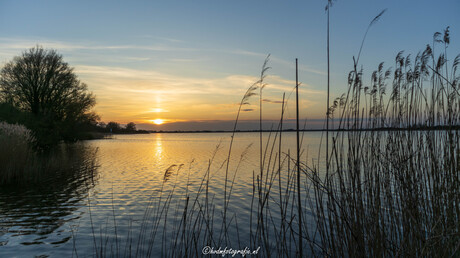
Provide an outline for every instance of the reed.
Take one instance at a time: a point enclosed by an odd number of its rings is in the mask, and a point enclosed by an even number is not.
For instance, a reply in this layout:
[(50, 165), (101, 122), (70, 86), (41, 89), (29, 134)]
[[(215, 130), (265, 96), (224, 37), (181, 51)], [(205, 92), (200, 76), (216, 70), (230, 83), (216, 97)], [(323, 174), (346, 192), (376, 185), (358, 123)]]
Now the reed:
[(32, 149), (30, 147), (30, 143), (34, 140), (30, 130), (21, 125), (14, 125), (3, 122), (0, 122), (0, 145), (2, 146), (0, 150), (0, 184), (4, 184), (16, 180), (21, 177), (24, 177), (24, 174), (28, 174), (31, 167), (26, 165), (24, 161), (28, 161), (32, 159), (34, 154)]
[(97, 154), (97, 149), (91, 150), (87, 149), (83, 144), (62, 144), (47, 152), (39, 152), (33, 148), (34, 141), (34, 137), (31, 131), (24, 126), (18, 124), (14, 125), (3, 122), (0, 122), (0, 185), (28, 185), (45, 181), (51, 176), (55, 174), (70, 173), (74, 173), (78, 174), (80, 170), (88, 171), (88, 173), (95, 174), (98, 166), (96, 161), (93, 157)]
[[(309, 234), (309, 241), (320, 247), (321, 255), (346, 257), (365, 256), (404, 256), (423, 257), (428, 256), (453, 257), (459, 254), (460, 233), (459, 212), (460, 185), (459, 168), (459, 95), (457, 89), (458, 79), (456, 72), (460, 55), (455, 58), (453, 64), (449, 68), (445, 52), (436, 57), (432, 50), (434, 46), (429, 46), (413, 58), (400, 52), (395, 59), (395, 69), (393, 73), (389, 70), (384, 71), (382, 63), (372, 74), (370, 86), (364, 85), (363, 70), (357, 70), (359, 58), (349, 75), (347, 96), (345, 101), (336, 100), (332, 110), (340, 113), (339, 131), (333, 136), (331, 155), (331, 173), (325, 177), (317, 168), (304, 167), (315, 191), (314, 200), (309, 201), (316, 223), (316, 235)], [(448, 28), (440, 42), (446, 48), (449, 43)], [(391, 87), (390, 95), (386, 96), (387, 86)]]
[[(447, 59), (447, 46), (450, 42), (448, 28), (443, 35), (436, 33), (434, 43), (443, 47), (443, 51), (436, 56), (432, 44), (413, 58), (400, 52), (395, 59), (394, 71), (384, 69), (383, 62), (371, 74), (369, 82), (365, 82), (363, 70), (358, 70), (359, 54), (355, 60), (347, 81), (348, 91), (328, 107), (328, 116), (338, 116), (338, 129), (330, 132), (332, 136), (326, 160), (311, 162), (303, 161), (304, 153), (292, 156), (290, 150), (283, 150), (283, 122), (287, 100), (283, 97), (279, 125), (263, 139), (261, 133), (259, 145), (260, 170), (253, 172), (250, 212), (242, 214), (232, 207), (232, 194), (238, 171), (248, 149), (240, 153), (235, 163), (233, 145), (241, 109), (264, 83), (267, 60), (263, 65), (260, 79), (248, 88), (240, 103), (225, 162), (216, 164), (215, 157), (222, 148), (220, 143), (216, 148), (198, 186), (193, 188), (177, 189), (178, 180), (185, 180), (183, 174), (184, 165), (173, 165), (165, 171), (162, 188), (153, 193), (142, 220), (139, 232), (132, 232), (124, 239), (116, 234), (116, 216), (114, 211), (115, 237), (111, 238), (101, 229), (93, 234), (96, 256), (117, 256), (123, 250), (123, 256), (148, 257), (159, 255), (163, 257), (199, 257), (205, 246), (258, 250), (261, 257), (295, 257), (302, 253), (308, 256), (329, 257), (363, 257), (426, 256), (457, 257), (460, 251), (460, 206), (460, 152), (459, 143), (460, 107), (457, 70), (460, 60), (458, 55), (450, 65)], [(224, 185), (221, 192), (212, 190), (213, 176), (224, 172)], [(299, 136), (296, 143), (300, 146), (302, 142)], [(193, 167), (190, 162), (188, 178)]]

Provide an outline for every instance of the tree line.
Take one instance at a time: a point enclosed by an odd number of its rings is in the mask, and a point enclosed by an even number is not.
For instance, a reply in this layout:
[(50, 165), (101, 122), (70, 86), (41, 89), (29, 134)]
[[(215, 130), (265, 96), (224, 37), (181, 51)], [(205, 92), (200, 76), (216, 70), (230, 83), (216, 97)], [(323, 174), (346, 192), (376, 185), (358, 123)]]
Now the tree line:
[(97, 131), (105, 133), (125, 134), (140, 133), (149, 133), (148, 131), (144, 130), (139, 130), (136, 128), (136, 124), (134, 122), (130, 122), (124, 127), (120, 124), (117, 122), (112, 121), (107, 123), (101, 122), (97, 124)]
[(89, 91), (87, 85), (79, 80), (73, 69), (56, 50), (49, 50), (42, 47), (36, 46), (15, 57), (4, 65), (0, 72), (0, 120), (14, 124), (23, 124), (33, 132), (35, 140), (34, 146), (41, 149), (49, 148), (60, 142), (73, 142), (79, 140), (92, 138), (93, 132), (106, 132), (121, 133), (136, 132), (136, 127), (134, 123), (129, 123), (124, 129), (117, 122), (111, 122), (106, 125), (99, 124), (100, 117), (92, 110), (96, 103), (95, 95)]

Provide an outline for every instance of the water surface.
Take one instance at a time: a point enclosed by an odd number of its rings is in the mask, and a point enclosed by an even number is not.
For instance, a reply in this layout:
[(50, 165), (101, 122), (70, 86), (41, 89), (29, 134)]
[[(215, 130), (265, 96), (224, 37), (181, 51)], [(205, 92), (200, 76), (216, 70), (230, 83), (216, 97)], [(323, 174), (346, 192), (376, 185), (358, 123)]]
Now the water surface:
[[(96, 249), (103, 247), (105, 253), (123, 252), (128, 244), (135, 246), (141, 227), (145, 227), (146, 219), (146, 208), (155, 206), (160, 197), (174, 190), (174, 196), (171, 202), (171, 215), (164, 223), (171, 224), (169, 228), (174, 229), (177, 219), (174, 215), (187, 193), (192, 196), (199, 190), (207, 171), (209, 171), (209, 181), (208, 190), (217, 211), (223, 208), (223, 197), (228, 153), (231, 133), (157, 133), (145, 135), (116, 135), (111, 139), (88, 141), (83, 143), (84, 150), (94, 155), (86, 158), (93, 161), (98, 166), (95, 173), (85, 174), (85, 167), (76, 165), (73, 171), (54, 173), (37, 185), (20, 187), (1, 187), (0, 192), (0, 256), (13, 257), (41, 255), (55, 257), (92, 256)], [(237, 214), (243, 218), (249, 214), (255, 174), (259, 172), (259, 133), (238, 133), (235, 137), (230, 161), (229, 178), (234, 178), (230, 206), (231, 214)], [(303, 135), (302, 158), (306, 162), (316, 162), (322, 132), (308, 132)], [(275, 134), (263, 133), (265, 164), (270, 164), (278, 159), (278, 145), (267, 141), (275, 139)], [(282, 134), (282, 158), (286, 165), (288, 153), (295, 157), (295, 132)], [(163, 252), (165, 247), (155, 243), (151, 248), (156, 252)], [(241, 227), (248, 226), (248, 221), (242, 218), (240, 222)], [(282, 174), (280, 178), (284, 185), (288, 179), (287, 175)], [(250, 239), (242, 237), (242, 245)], [(278, 189), (273, 189), (273, 194), (277, 194)], [(153, 212), (147, 216), (156, 216)], [(215, 223), (219, 222), (218, 215)], [(156, 242), (161, 243), (161, 238)]]

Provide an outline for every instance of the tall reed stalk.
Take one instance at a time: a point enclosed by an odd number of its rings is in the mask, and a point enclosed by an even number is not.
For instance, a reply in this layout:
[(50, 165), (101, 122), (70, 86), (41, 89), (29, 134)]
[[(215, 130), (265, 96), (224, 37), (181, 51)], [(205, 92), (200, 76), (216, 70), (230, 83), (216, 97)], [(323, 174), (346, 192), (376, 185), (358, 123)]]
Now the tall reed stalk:
[(302, 225), (302, 207), (301, 203), (300, 172), (301, 174), (300, 165), (300, 148), (299, 125), (299, 97), (298, 90), (299, 86), (298, 77), (298, 61), (296, 57), (296, 148), (297, 158), (296, 162), (297, 166), (297, 195), (298, 217), (298, 233), (299, 256), (302, 257), (303, 255), (303, 248)]
[[(341, 114), (339, 129), (333, 138), (331, 154), (331, 174), (325, 179), (317, 169), (306, 168), (318, 200), (309, 202), (316, 219), (317, 235), (309, 235), (311, 242), (320, 247), (322, 255), (343, 257), (368, 256), (453, 257), (459, 254), (460, 238), (459, 207), (460, 191), (459, 132), (459, 115), (460, 101), (456, 87), (459, 79), (455, 74), (460, 58), (456, 57), (450, 69), (444, 52), (436, 58), (429, 44), (424, 51), (416, 55), (414, 59), (400, 52), (396, 57), (395, 68), (392, 77), (390, 70), (384, 71), (382, 63), (372, 75), (370, 85), (365, 87), (362, 70), (357, 70), (359, 54), (349, 75), (348, 85), (349, 89), (345, 102), (338, 100), (332, 110), (338, 110)], [(445, 32), (441, 43), (446, 47), (450, 39)], [(391, 93), (386, 97), (386, 87), (391, 86)]]
[[(358, 64), (362, 46), (347, 79), (348, 92), (336, 99), (328, 110), (328, 117), (336, 113), (339, 119), (337, 130), (332, 131), (329, 153), (325, 162), (303, 162), (297, 116), (296, 155), (284, 149), (283, 124), (287, 102), (283, 96), (279, 126), (262, 137), (262, 113), (259, 118), (259, 169), (253, 170), (250, 212), (241, 213), (230, 205), (236, 201), (232, 198), (233, 186), (239, 182), (236, 176), (250, 146), (241, 153), (237, 162), (230, 164), (234, 153), (233, 146), (242, 107), (258, 91), (262, 93), (268, 58), (265, 60), (259, 80), (249, 87), (240, 102), (225, 162), (217, 165), (215, 159), (221, 145), (217, 145), (199, 185), (191, 190), (187, 182), (185, 189), (177, 188), (179, 171), (183, 166), (173, 166), (166, 170), (162, 186), (157, 196), (153, 196), (144, 215), (141, 230), (136, 239), (132, 233), (125, 246), (124, 256), (148, 257), (158, 255), (166, 257), (202, 257), (204, 247), (243, 249), (259, 250), (259, 257), (393, 257), (397, 256), (412, 257), (458, 257), (460, 250), (460, 172), (460, 99), (458, 88), (460, 78), (457, 74), (460, 55), (450, 64), (447, 58), (447, 47), (450, 42), (448, 28), (442, 37), (436, 33), (434, 42), (443, 46), (443, 51), (436, 57), (433, 46), (429, 46), (413, 58), (400, 52), (395, 59), (394, 71), (384, 69), (382, 62), (372, 74), (367, 84)], [(225, 172), (223, 192), (212, 188), (212, 175)], [(98, 245), (109, 243), (101, 240), (96, 247), (101, 256), (114, 255)], [(296, 77), (296, 92), (300, 83)], [(262, 94), (258, 102), (262, 109)], [(115, 250), (119, 250), (122, 245), (117, 243)], [(371, 22), (370, 27), (383, 12)]]

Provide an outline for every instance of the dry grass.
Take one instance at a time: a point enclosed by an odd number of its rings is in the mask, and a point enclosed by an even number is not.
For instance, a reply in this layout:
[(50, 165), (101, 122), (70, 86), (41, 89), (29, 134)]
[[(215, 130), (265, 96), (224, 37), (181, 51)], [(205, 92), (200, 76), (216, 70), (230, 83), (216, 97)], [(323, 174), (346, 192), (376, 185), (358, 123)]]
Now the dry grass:
[(28, 130), (24, 125), (14, 125), (3, 122), (0, 122), (0, 147), (1, 145), (0, 154), (0, 184), (7, 183), (19, 177), (22, 177), (24, 173), (28, 173), (31, 168), (27, 165), (27, 161), (34, 159), (34, 153), (30, 145), (33, 141), (33, 137), (30, 130)]
[(37, 152), (32, 147), (34, 140), (31, 131), (22, 125), (12, 125), (0, 121), (0, 185), (7, 184), (25, 185), (39, 182), (43, 179), (45, 179), (53, 173), (77, 173), (83, 170), (88, 171), (93, 174), (97, 168), (97, 161), (93, 158), (87, 158), (96, 156), (97, 150), (88, 150), (81, 144), (62, 144), (47, 152)]

